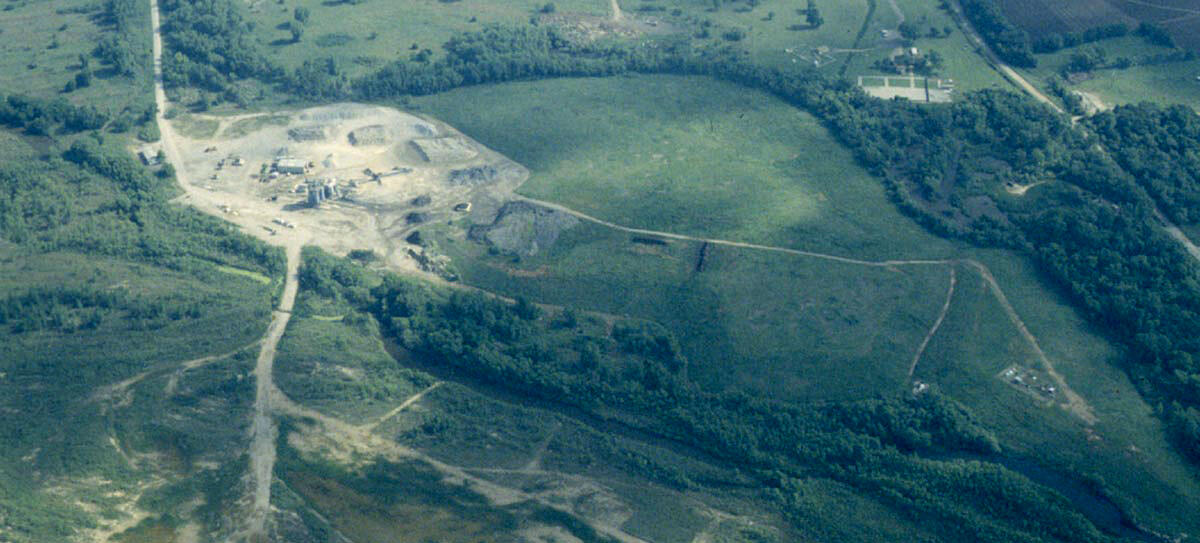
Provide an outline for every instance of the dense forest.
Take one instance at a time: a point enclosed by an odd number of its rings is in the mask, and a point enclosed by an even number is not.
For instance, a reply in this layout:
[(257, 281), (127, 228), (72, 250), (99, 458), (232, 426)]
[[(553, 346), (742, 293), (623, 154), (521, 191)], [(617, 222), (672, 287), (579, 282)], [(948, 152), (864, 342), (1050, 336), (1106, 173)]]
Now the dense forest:
[[(610, 333), (585, 332), (571, 315), (548, 315), (528, 302), (507, 303), (478, 293), (453, 290), (390, 275), (372, 289), (359, 264), (309, 250), (301, 270), (304, 288), (351, 303), (372, 314), (391, 341), (459, 378), (514, 391), (687, 446), (734, 465), (764, 488), (765, 494), (797, 522), (809, 499), (803, 491), (805, 480), (828, 478), (845, 483), (913, 515), (935, 531), (958, 541), (1104, 541), (1108, 540), (1064, 499), (995, 464), (980, 460), (1000, 451), (996, 439), (976, 423), (967, 410), (935, 391), (853, 402), (800, 404), (771, 402), (742, 393), (709, 394), (682, 376), (686, 361), (668, 332), (656, 324), (638, 321), (617, 322)], [(668, 482), (682, 488), (701, 483), (676, 474)]]
[(973, 26), (1002, 60), (1015, 66), (1029, 68), (1037, 67), (1037, 60), (1033, 55), (1030, 38), (1026, 32), (1017, 27), (1008, 20), (995, 0), (960, 0), (965, 16), (969, 19)]
[(1200, 145), (1200, 120), (1192, 109), (1182, 106), (1164, 107), (1147, 103), (1136, 105), (1124, 105), (1086, 119), (1086, 126), (1099, 136), (1104, 146), (1120, 164), (1127, 171), (1146, 189), (1160, 207), (1174, 222), (1187, 225), (1200, 223)]

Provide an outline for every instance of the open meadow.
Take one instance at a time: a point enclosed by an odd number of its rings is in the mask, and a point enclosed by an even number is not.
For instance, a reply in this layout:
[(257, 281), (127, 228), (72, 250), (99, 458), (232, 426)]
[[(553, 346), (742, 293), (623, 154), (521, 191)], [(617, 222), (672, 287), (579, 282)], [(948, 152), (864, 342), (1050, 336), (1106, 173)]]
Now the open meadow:
[(1127, 36), (1061, 50), (1054, 53), (1037, 56), (1039, 63), (1038, 68), (1022, 70), (1031, 82), (1045, 88), (1050, 79), (1060, 79), (1064, 68), (1081, 52), (1102, 50), (1110, 63), (1120, 58), (1130, 59), (1134, 65), (1122, 69), (1109, 67), (1093, 70), (1079, 77), (1077, 82), (1063, 84), (1066, 89), (1086, 92), (1097, 97), (1105, 109), (1122, 104), (1132, 104), (1147, 101), (1165, 105), (1182, 103), (1200, 111), (1200, 59), (1141, 64), (1137, 61), (1171, 53), (1170, 49), (1150, 44), (1140, 37)]
[[(908, 365), (946, 298), (947, 273), (952, 266), (958, 279), (944, 320), (930, 339), (911, 376), (971, 406), (1017, 455), (1038, 458), (1083, 478), (1121, 468), (1132, 475), (1104, 479), (1113, 500), (1139, 520), (1183, 530), (1195, 529), (1185, 511), (1200, 502), (1200, 491), (1185, 475), (1190, 468), (1169, 445), (1162, 427), (1120, 368), (1122, 354), (1087, 326), (1056, 290), (1015, 254), (962, 249), (926, 233), (893, 211), (876, 181), (860, 171), (818, 124), (805, 125), (803, 113), (771, 108), (772, 99), (692, 78), (623, 78), (625, 93), (605, 89), (608, 80), (560, 80), (465, 89), (422, 99), (416, 104), (528, 167), (532, 176), (517, 192), (566, 205), (620, 225), (823, 251), (854, 258), (972, 258), (991, 269), (1020, 321), (1099, 420), (1093, 427), (1059, 406), (1062, 399), (1009, 383), (1001, 374), (1014, 365), (1049, 380), (1033, 349), (973, 264), (875, 268), (745, 248), (709, 246), (702, 271), (696, 271), (702, 242), (670, 239), (659, 242), (637, 241), (633, 235), (587, 222), (564, 232), (555, 245), (535, 255), (509, 256), (448, 233), (437, 239), (441, 250), (452, 256), (464, 282), (511, 296), (660, 321), (678, 336), (690, 362), (689, 377), (708, 387), (738, 387), (801, 400), (861, 397), (909, 387)], [(798, 202), (777, 213), (795, 220), (799, 209), (821, 218), (806, 225), (812, 234), (791, 237), (797, 228), (777, 229), (782, 222), (763, 212), (773, 200)], [(794, 170), (761, 170), (773, 152), (792, 157)], [(697, 221), (693, 206), (724, 199), (725, 204), (703, 209)], [(522, 106), (522, 96), (561, 107)], [(756, 183), (722, 185), (720, 178), (756, 179)], [(772, 119), (770, 137), (748, 127), (765, 126), (766, 114)], [(796, 140), (813, 153), (787, 154)], [(841, 175), (831, 172), (808, 176), (816, 168), (840, 168)], [(739, 158), (720, 154), (725, 145), (740, 151)], [(754, 357), (756, 362), (742, 367), (729, 362)], [(736, 159), (758, 155), (750, 166)], [(872, 342), (871, 337), (890, 338), (887, 344)]]
[[(540, 0), (464, 0), (453, 2), (430, 0), (361, 3), (314, 0), (289, 0), (280, 3), (257, 0), (246, 3), (245, 16), (254, 26), (253, 36), (268, 56), (290, 70), (308, 59), (332, 57), (350, 74), (360, 74), (399, 58), (408, 58), (426, 49), (440, 57), (445, 41), (463, 32), (480, 30), (490, 23), (523, 24), (540, 15), (547, 2)], [(610, 11), (607, 0), (557, 0), (554, 13), (587, 16), (604, 16)], [(296, 42), (287, 25), (297, 23), (296, 11), (306, 12), (303, 36)]]
[(415, 100), (421, 110), (450, 123), (475, 139), (527, 167), (533, 173), (517, 192), (528, 197), (551, 201), (623, 226), (823, 252), (866, 259), (944, 257), (954, 245), (925, 231), (899, 213), (887, 200), (879, 182), (855, 164), (853, 156), (812, 116), (766, 94), (702, 77), (635, 76), (604, 79), (566, 79), (469, 88)]
[[(93, 51), (101, 40), (114, 34), (113, 22), (107, 19), (100, 3), (83, 0), (48, 0), (33, 2), (6, 2), (0, 12), (0, 95), (21, 93), (46, 98), (60, 96), (76, 104), (92, 104), (116, 114), (130, 105), (140, 110), (152, 103), (152, 83), (147, 70), (125, 75), (93, 56)], [(132, 66), (148, 69), (150, 42), (148, 4), (140, 2), (129, 23), (131, 30), (124, 38), (132, 41), (131, 48), (139, 53), (131, 61)], [(68, 84), (74, 86), (77, 76), (84, 72), (90, 73), (88, 86), (64, 92)]]

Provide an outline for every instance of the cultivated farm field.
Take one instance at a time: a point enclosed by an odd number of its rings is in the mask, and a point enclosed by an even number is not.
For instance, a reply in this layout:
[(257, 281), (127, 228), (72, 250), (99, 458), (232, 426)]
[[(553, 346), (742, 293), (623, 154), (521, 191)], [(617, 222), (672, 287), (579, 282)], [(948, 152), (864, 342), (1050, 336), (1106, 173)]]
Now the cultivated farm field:
[(1078, 32), (1099, 26), (1120, 23), (1136, 26), (1136, 20), (1119, 10), (1108, 0), (1073, 0), (1064, 2), (1052, 0), (1003, 0), (999, 3), (1004, 13), (1010, 21), (1028, 32), (1035, 39), (1054, 33)]

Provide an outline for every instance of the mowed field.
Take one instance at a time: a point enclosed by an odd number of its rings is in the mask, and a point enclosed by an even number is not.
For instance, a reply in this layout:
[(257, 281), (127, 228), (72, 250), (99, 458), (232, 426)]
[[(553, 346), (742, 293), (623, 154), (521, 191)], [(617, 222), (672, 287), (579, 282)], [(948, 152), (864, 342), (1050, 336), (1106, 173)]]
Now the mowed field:
[[(830, 50), (829, 63), (822, 62), (822, 70), (833, 74), (841, 67), (868, 21), (871, 3), (866, 0), (846, 0), (835, 2), (822, 2), (818, 4), (824, 24), (816, 28), (809, 27), (802, 11), (804, 4), (789, 0), (759, 0), (750, 10), (747, 2), (720, 2), (716, 9), (712, 9), (716, 3), (691, 0), (665, 0), (653, 4), (667, 9), (661, 12), (648, 12), (657, 16), (663, 16), (679, 9), (680, 17), (667, 17), (667, 21), (676, 20), (707, 21), (713, 24), (711, 41), (731, 43), (723, 37), (723, 33), (734, 28), (744, 32), (744, 37), (735, 43), (749, 51), (758, 63), (773, 65), (798, 64), (806, 60), (794, 53), (827, 46)], [(636, 15), (639, 7), (649, 4), (625, 0), (621, 2), (625, 12)]]
[[(118, 112), (126, 105), (148, 99), (151, 95), (151, 81), (148, 75), (136, 80), (114, 74), (90, 55), (102, 37), (112, 30), (98, 25), (96, 17), (100, 10), (100, 4), (86, 0), (47, 0), (34, 2), (6, 2), (0, 13), (0, 95), (21, 93), (42, 97), (62, 96), (75, 103), (104, 104), (102, 108)], [(81, 55), (88, 56), (93, 76), (91, 86), (68, 93), (60, 93), (79, 71)], [(148, 53), (150, 49), (149, 2), (145, 6), (145, 27), (144, 42), (132, 45)]]
[[(912, 45), (924, 52), (934, 51), (943, 58), (942, 65), (935, 77), (953, 80), (958, 93), (989, 88), (1016, 89), (987, 63), (976, 50), (976, 45), (969, 40), (946, 11), (939, 8), (937, 3), (927, 0), (895, 0), (894, 4), (899, 13), (891, 7), (892, 3), (880, 1), (869, 27), (858, 47), (869, 50), (854, 54), (844, 74), (853, 81), (858, 75), (880, 75), (884, 73), (874, 68), (876, 61), (888, 59), (894, 48), (901, 44), (896, 40), (888, 41), (880, 34), (880, 30), (896, 31), (903, 15), (904, 21), (914, 23), (923, 35), (915, 40)], [(942, 32), (947, 28), (952, 29), (949, 35), (936, 38), (928, 37), (928, 31), (932, 27)]]

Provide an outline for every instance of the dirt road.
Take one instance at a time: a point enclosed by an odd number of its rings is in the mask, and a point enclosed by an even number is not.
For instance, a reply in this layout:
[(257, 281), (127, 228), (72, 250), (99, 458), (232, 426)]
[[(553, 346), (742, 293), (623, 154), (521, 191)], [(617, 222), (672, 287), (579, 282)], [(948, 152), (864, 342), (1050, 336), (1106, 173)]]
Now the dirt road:
[(896, 16), (897, 18), (897, 27), (898, 27), (906, 22), (906, 18), (905, 15), (896, 2), (896, 0), (888, 0), (890, 7)]
[(888, 267), (912, 265), (943, 265), (955, 262), (951, 260), (938, 260), (926, 259), (871, 261), (794, 249), (735, 241), (700, 237), (674, 233), (629, 227), (610, 222), (555, 203), (521, 196), (514, 194), (512, 198), (566, 213), (583, 220), (628, 233), (652, 236), (663, 238), (698, 242), (733, 247), (775, 252), (821, 259), (850, 264), (880, 267)]
[(277, 346), (286, 328), (298, 289), (298, 272), (301, 244), (292, 244), (287, 247), (287, 277), (278, 310), (274, 312), (273, 319), (264, 338), (255, 369), (256, 393), (250, 452), (252, 482), (254, 488), (252, 513), (247, 531), (248, 536), (265, 535), (265, 524), (270, 512), (270, 491), (276, 454), (276, 443), (277, 429), (271, 414), (271, 400), (273, 388), (273, 365)]
[(394, 417), (424, 397), (425, 395), (443, 385), (444, 381), (438, 381), (413, 395), (396, 407), (374, 421), (360, 427), (361, 429), (368, 432), (372, 431), (380, 425)]
[[(1091, 406), (1080, 396), (1072, 390), (1042, 350), (1036, 339), (1012, 306), (995, 278), (984, 264), (974, 259), (923, 259), (871, 261), (794, 249), (726, 240), (699, 237), (623, 226), (591, 216), (573, 209), (553, 203), (514, 195), (518, 199), (573, 215), (577, 218), (629, 233), (734, 247), (768, 251), (827, 260), (849, 264), (877, 267), (887, 267), (967, 264), (976, 269), (1019, 333), (1035, 352), (1047, 373), (1053, 378), (1067, 399), (1067, 409), (1074, 413), (1090, 426), (1098, 420)], [(942, 313), (929, 336), (919, 349), (914, 363), (918, 361), (926, 343), (936, 330), (949, 308), (949, 302), (953, 295), (954, 277), (948, 298)], [(1200, 247), (1196, 253), (1200, 259)]]
[(957, 280), (957, 271), (955, 267), (950, 267), (949, 285), (945, 301), (936, 320), (918, 347), (911, 363), (907, 374), (909, 379), (913, 377), (916, 368), (927, 346), (938, 330), (948, 314), (955, 291)]
[(1038, 100), (1048, 105), (1059, 113), (1065, 113), (1057, 104), (999, 58), (990, 47), (975, 30), (970, 22), (966, 18), (958, 1), (954, 0), (950, 4), (954, 14), (954, 18), (962, 30), (978, 47), (987, 62), (1007, 79)]
[[(244, 531), (235, 534), (234, 539), (255, 539), (265, 535), (266, 520), (270, 512), (270, 492), (276, 455), (275, 442), (277, 430), (271, 415), (271, 393), (274, 388), (272, 374), (276, 348), (287, 326), (298, 289), (298, 270), (303, 239), (295, 237), (286, 240), (287, 271), (281, 300), (263, 339), (254, 372), (256, 380), (256, 392), (253, 421), (251, 426), (250, 475), (253, 488), (253, 509)], [(157, 0), (150, 0), (153, 35), (155, 98), (158, 111), (157, 123), (161, 136), (161, 143), (168, 163), (174, 164), (177, 181), (189, 196), (196, 194), (198, 190), (189, 181), (179, 149), (177, 136), (166, 117), (168, 105), (162, 79), (162, 45), (160, 12)]]
[(621, 20), (623, 16), (619, 5), (618, 0), (610, 0), (610, 3), (612, 15), (612, 21), (616, 22)]

